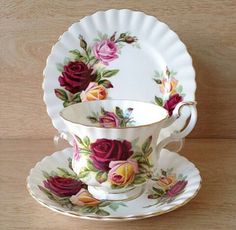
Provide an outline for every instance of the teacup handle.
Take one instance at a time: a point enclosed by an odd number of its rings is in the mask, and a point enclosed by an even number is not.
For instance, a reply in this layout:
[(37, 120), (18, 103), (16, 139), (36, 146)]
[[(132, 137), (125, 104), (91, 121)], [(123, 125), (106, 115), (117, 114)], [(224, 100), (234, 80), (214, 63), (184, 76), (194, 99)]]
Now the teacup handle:
[(61, 139), (65, 140), (71, 144), (73, 144), (73, 137), (70, 133), (63, 131), (55, 135), (53, 141), (54, 139), (54, 144), (57, 145), (58, 145), (58, 144)]
[[(159, 155), (161, 150), (168, 144), (171, 142), (178, 141), (182, 139), (188, 135), (193, 129), (196, 123), (197, 119), (197, 113), (196, 106), (196, 102), (181, 102), (179, 103), (178, 103), (174, 110), (171, 118), (170, 119), (167, 125), (171, 125), (169, 123), (172, 123), (178, 119), (181, 115), (181, 111), (184, 106), (185, 106), (189, 107), (190, 111), (190, 119), (188, 123), (183, 130), (179, 131), (175, 131), (168, 137), (162, 140), (156, 147), (156, 154), (158, 154), (157, 159), (159, 159)], [(156, 169), (158, 165), (157, 164), (153, 171), (155, 174)]]

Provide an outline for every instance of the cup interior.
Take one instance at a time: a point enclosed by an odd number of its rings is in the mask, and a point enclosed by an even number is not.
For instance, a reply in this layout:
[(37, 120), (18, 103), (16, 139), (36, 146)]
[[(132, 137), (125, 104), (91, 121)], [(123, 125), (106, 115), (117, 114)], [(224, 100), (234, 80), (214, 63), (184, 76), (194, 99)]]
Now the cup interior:
[(88, 126), (100, 127), (111, 128), (121, 128), (143, 126), (148, 125), (159, 122), (164, 119), (168, 117), (168, 112), (163, 108), (157, 105), (149, 103), (136, 101), (126, 100), (100, 100), (98, 101), (92, 101), (74, 104), (65, 108), (60, 112), (60, 116), (65, 120), (73, 123)]

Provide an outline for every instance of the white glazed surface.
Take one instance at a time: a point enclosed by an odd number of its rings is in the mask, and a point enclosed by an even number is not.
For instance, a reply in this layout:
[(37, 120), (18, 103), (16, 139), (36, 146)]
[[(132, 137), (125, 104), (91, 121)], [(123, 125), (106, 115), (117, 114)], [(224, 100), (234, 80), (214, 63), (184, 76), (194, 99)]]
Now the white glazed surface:
[[(48, 113), (52, 120), (53, 125), (59, 132), (68, 131), (59, 115), (59, 111), (63, 108), (62, 102), (54, 95), (54, 89), (59, 87), (58, 77), (60, 73), (56, 68), (56, 63), (62, 63), (65, 57), (69, 55), (69, 50), (79, 48), (78, 34), (82, 34), (88, 43), (92, 42), (99, 31), (105, 33), (112, 34), (116, 31), (121, 32), (129, 32), (138, 37), (141, 49), (135, 49), (131, 46), (126, 46), (122, 48), (122, 54), (119, 58), (110, 63), (109, 67), (112, 69), (118, 68), (120, 70), (117, 76), (113, 77), (111, 81), (114, 87), (109, 92), (109, 98), (114, 99), (127, 99), (154, 102), (155, 95), (160, 96), (159, 90), (153, 79), (153, 74), (155, 70), (160, 71), (164, 71), (166, 67), (177, 72), (176, 78), (183, 87), (183, 90), (186, 95), (184, 101), (194, 101), (196, 88), (195, 77), (195, 73), (192, 64), (192, 60), (186, 49), (185, 45), (180, 41), (178, 36), (165, 24), (153, 17), (143, 13), (124, 9), (122, 10), (111, 10), (96, 13), (80, 20), (80, 22), (75, 23), (60, 37), (58, 42), (53, 47), (51, 53), (48, 58), (44, 73), (45, 78), (43, 83), (44, 95), (44, 100), (46, 104)], [(183, 128), (184, 121), (188, 114), (188, 110), (184, 110), (184, 116), (169, 127), (162, 131), (160, 139), (167, 136), (175, 130)]]
[[(70, 122), (87, 126), (99, 127), (99, 125), (94, 124), (89, 121), (88, 117), (95, 113), (100, 113), (102, 107), (105, 111), (114, 112), (116, 107), (118, 107), (124, 111), (129, 108), (133, 109), (130, 116), (134, 122), (132, 126), (133, 127), (148, 125), (158, 122), (164, 119), (169, 117), (167, 111), (161, 107), (150, 103), (141, 102), (128, 100), (102, 100), (98, 101), (93, 101), (80, 103), (72, 105), (63, 109), (60, 113), (65, 120)], [(102, 137), (102, 132), (101, 135)]]
[(187, 184), (183, 193), (179, 194), (173, 201), (160, 205), (156, 205), (148, 208), (144, 208), (145, 206), (152, 205), (156, 201), (146, 198), (150, 190), (150, 186), (148, 186), (142, 195), (136, 199), (125, 202), (126, 207), (120, 207), (116, 212), (109, 209), (110, 215), (105, 217), (92, 214), (82, 215), (78, 212), (72, 211), (67, 208), (61, 206), (47, 197), (38, 187), (38, 185), (44, 186), (43, 185), (42, 181), (46, 179), (43, 176), (42, 171), (47, 171), (56, 170), (57, 167), (68, 168), (67, 161), (68, 157), (72, 157), (73, 152), (71, 147), (63, 150), (46, 157), (41, 161), (37, 163), (35, 167), (31, 169), (30, 173), (27, 179), (27, 187), (30, 193), (35, 200), (44, 206), (52, 210), (68, 216), (90, 219), (113, 221), (120, 221), (140, 219), (158, 215), (171, 211), (185, 204), (189, 201), (196, 195), (200, 188), (201, 182), (201, 178), (198, 169), (190, 161), (176, 153), (163, 149), (160, 155), (159, 163), (163, 169), (173, 168), (173, 172), (177, 174), (182, 174), (186, 176)]

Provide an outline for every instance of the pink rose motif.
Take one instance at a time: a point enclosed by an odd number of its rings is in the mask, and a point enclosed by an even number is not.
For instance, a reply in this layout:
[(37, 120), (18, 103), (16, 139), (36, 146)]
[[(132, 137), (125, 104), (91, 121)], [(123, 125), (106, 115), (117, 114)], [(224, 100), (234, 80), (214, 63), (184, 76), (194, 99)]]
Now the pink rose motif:
[(175, 94), (173, 95), (165, 102), (164, 107), (169, 113), (170, 117), (171, 116), (174, 109), (179, 102), (183, 101), (182, 95), (181, 97), (179, 94)]
[(109, 165), (109, 166), (111, 169), (108, 174), (108, 178), (111, 184), (123, 186), (127, 185), (133, 182), (135, 175), (138, 171), (138, 165), (136, 161), (132, 160), (129, 160), (125, 161), (111, 161)]
[(183, 191), (183, 190), (186, 186), (187, 185), (187, 181), (182, 180), (184, 181), (179, 181), (174, 185), (167, 191), (167, 196), (170, 197), (174, 197), (179, 194), (179, 193)]
[(105, 112), (105, 114), (104, 115), (99, 117), (99, 122), (102, 127), (110, 128), (113, 127), (119, 127), (119, 120), (116, 114), (112, 112)]
[(102, 138), (103, 139), (97, 139), (96, 142), (92, 143), (90, 146), (91, 154), (90, 156), (93, 161), (94, 167), (98, 169), (99, 170), (105, 171), (109, 171), (109, 165), (111, 161), (115, 161), (126, 160), (133, 154), (132, 147), (130, 142), (125, 140), (124, 141), (114, 140)]
[(49, 189), (50, 191), (51, 192), (57, 196), (61, 197), (65, 197), (70, 196), (77, 194), (80, 190), (81, 188), (85, 187), (85, 183), (84, 185), (81, 181), (70, 178), (66, 178), (58, 176), (53, 176), (55, 177), (51, 177), (44, 181), (43, 181), (45, 188)]
[(104, 65), (108, 65), (108, 63), (118, 58), (117, 51), (118, 53), (118, 49), (117, 46), (115, 42), (109, 39), (106, 39), (96, 43), (93, 48), (93, 51), (96, 58), (101, 61)]
[(77, 162), (80, 158), (80, 155), (79, 148), (75, 140), (73, 140), (73, 160), (74, 158)]

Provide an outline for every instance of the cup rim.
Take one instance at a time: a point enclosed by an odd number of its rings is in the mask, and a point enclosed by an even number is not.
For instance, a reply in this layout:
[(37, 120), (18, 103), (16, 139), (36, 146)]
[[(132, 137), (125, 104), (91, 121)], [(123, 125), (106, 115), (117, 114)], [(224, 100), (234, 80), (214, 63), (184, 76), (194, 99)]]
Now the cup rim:
[[(73, 124), (79, 125), (84, 127), (97, 129), (110, 130), (119, 130), (132, 129), (145, 127), (157, 124), (162, 122), (170, 118), (168, 111), (164, 108), (158, 105), (147, 102), (140, 101), (127, 99), (104, 99), (106, 100), (101, 100), (87, 101), (74, 104), (70, 105), (69, 106), (62, 109), (59, 113), (60, 117), (64, 120)], [(131, 126), (127, 127), (107, 127), (88, 125), (79, 122), (75, 122), (69, 119), (65, 118), (64, 114), (63, 116), (63, 111), (70, 107), (75, 106), (77, 106), (82, 103), (93, 103), (98, 102), (100, 101), (104, 102), (109, 101), (127, 101), (139, 103), (148, 104), (159, 107), (160, 108), (166, 111), (166, 116), (162, 119), (156, 122), (149, 123), (144, 125)]]

